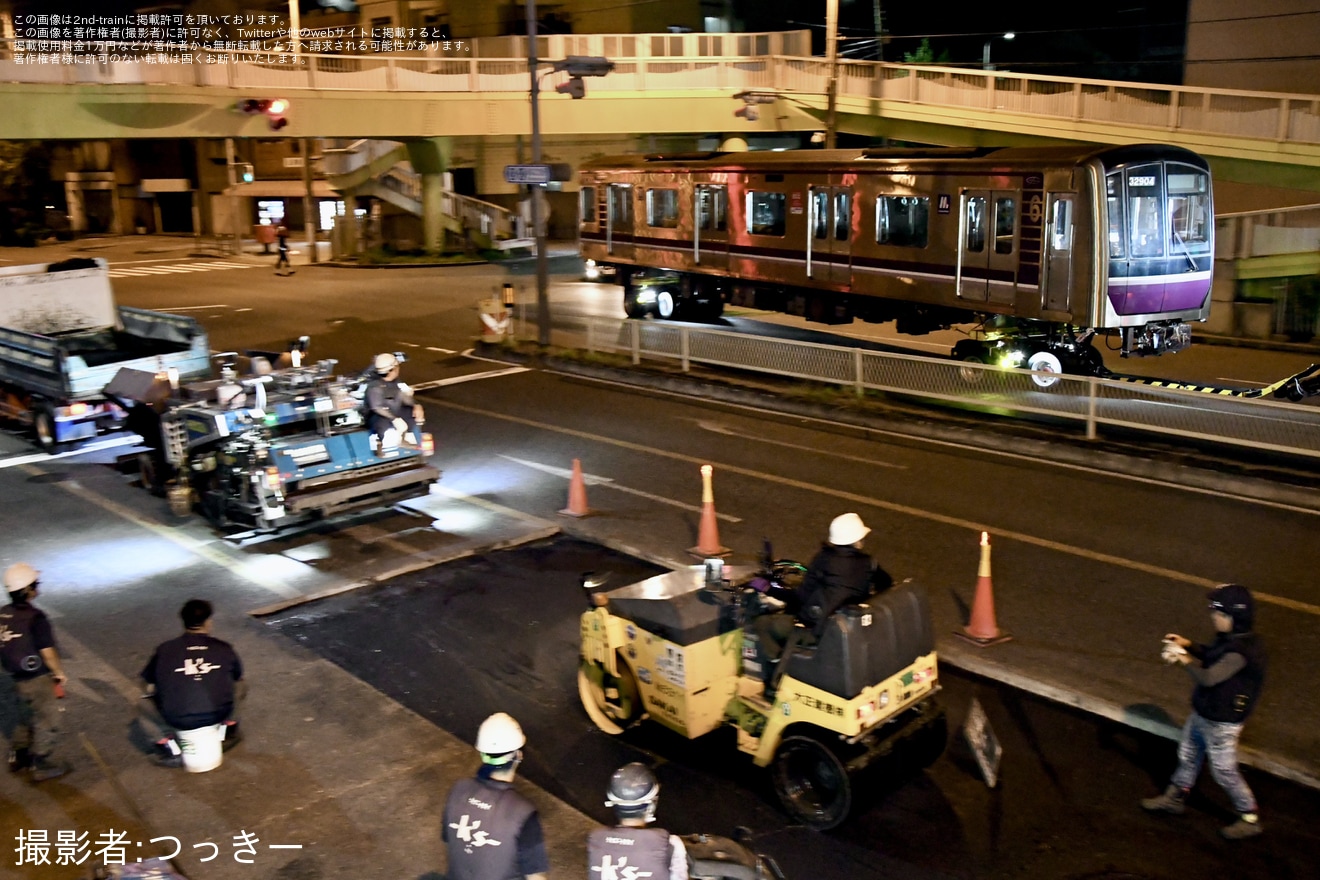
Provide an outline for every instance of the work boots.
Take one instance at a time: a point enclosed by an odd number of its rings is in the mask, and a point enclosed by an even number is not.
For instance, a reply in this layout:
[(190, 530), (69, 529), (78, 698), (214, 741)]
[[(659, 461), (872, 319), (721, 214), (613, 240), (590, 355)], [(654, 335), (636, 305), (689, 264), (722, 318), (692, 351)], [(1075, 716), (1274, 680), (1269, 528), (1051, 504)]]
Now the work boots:
[(1232, 840), (1244, 839), (1257, 836), (1263, 832), (1256, 813), (1245, 813), (1236, 822), (1221, 829), (1221, 834), (1225, 839)]
[(53, 760), (47, 755), (34, 755), (31, 762), (30, 778), (34, 782), (41, 782), (57, 778), (68, 772), (68, 766)]
[(1171, 783), (1162, 794), (1156, 797), (1141, 800), (1141, 807), (1150, 812), (1161, 812), (1176, 815), (1182, 815), (1185, 811), (1186, 792)]
[(29, 747), (18, 747), (10, 750), (8, 757), (8, 765), (11, 773), (17, 773), (27, 769), (31, 766), (32, 758)]

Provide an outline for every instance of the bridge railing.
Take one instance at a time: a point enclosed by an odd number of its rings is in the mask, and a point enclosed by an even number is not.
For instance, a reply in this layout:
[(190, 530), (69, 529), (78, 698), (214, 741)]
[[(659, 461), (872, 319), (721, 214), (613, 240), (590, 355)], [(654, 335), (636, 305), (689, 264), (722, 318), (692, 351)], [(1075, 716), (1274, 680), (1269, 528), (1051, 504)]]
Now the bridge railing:
[[(959, 109), (970, 109), (1146, 128), (1154, 140), (1168, 133), (1211, 134), (1291, 144), (1320, 144), (1320, 96), (1212, 89), (1044, 76), (1020, 73), (849, 60), (840, 63), (839, 95), (843, 98), (865, 98)], [(87, 84), (152, 84), (290, 91), (299, 89), (410, 92), (524, 93), (529, 86), (524, 58), (448, 57), (431, 53), (354, 55), (303, 53), (298, 64), (270, 62), (270, 54), (250, 51), (193, 52), (192, 63), (150, 63), (151, 53), (136, 53), (131, 61), (107, 59), (106, 63), (19, 64), (12, 51), (13, 41), (0, 41), (0, 82)], [(630, 42), (635, 52), (647, 47), (648, 54), (614, 56), (615, 71), (590, 83), (593, 92), (774, 90), (790, 100), (796, 95), (818, 98), (827, 90), (829, 68), (822, 58), (790, 55), (652, 55), (642, 34)], [(686, 35), (649, 36), (726, 37), (718, 46), (743, 48), (743, 35)]]

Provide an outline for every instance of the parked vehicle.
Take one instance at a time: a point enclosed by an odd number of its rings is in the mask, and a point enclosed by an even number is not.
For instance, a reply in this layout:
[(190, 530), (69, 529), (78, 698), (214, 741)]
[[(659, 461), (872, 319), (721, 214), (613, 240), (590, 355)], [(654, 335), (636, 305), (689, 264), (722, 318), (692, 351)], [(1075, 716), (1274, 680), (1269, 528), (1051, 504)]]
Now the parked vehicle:
[(209, 375), (210, 355), (207, 334), (198, 322), (189, 317), (116, 305), (105, 260), (79, 258), (57, 263), (0, 267), (0, 415), (31, 427), (36, 442), (48, 452), (123, 425), (124, 411), (104, 396), (103, 390), (121, 367), (173, 376), (185, 381)]

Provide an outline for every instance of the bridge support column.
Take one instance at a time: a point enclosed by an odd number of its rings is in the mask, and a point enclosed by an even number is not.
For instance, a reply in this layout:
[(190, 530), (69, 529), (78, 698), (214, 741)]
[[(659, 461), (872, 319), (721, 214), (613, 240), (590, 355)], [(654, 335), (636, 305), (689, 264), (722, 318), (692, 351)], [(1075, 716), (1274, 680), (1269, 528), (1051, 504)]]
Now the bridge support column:
[(414, 170), (422, 176), (422, 211), (424, 246), (427, 251), (438, 252), (443, 248), (445, 224), (444, 196), (445, 192), (444, 175), (449, 169), (452, 150), (452, 140), (446, 136), (407, 142), (409, 158)]
[(337, 217), (334, 231), (336, 256), (350, 256), (358, 252), (359, 230), (356, 214), (357, 198), (357, 192), (355, 188), (349, 188), (342, 191), (341, 195), (345, 206), (345, 214), (341, 217)]

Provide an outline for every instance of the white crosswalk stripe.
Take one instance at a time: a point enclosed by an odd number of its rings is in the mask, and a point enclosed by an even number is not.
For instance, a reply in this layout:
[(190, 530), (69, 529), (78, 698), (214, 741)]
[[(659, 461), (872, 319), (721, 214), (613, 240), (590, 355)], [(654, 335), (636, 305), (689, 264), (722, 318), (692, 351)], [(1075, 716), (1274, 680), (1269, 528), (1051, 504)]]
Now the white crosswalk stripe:
[(179, 274), (220, 270), (253, 268), (252, 264), (223, 261), (209, 261), (205, 262), (150, 266), (137, 265), (121, 268), (111, 268), (108, 274), (110, 278), (125, 277), (141, 277), (153, 275)]

